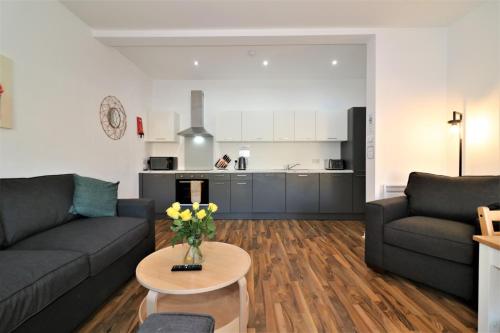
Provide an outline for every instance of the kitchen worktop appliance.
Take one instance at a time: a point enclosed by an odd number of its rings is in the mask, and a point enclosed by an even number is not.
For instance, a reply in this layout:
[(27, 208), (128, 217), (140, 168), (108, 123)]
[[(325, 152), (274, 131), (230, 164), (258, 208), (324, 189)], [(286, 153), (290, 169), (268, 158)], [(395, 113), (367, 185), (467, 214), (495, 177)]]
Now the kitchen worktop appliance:
[(177, 157), (160, 157), (154, 156), (156, 157), (150, 157), (148, 161), (148, 166), (149, 170), (176, 170), (177, 168)]
[(325, 159), (325, 161), (324, 168), (327, 170), (344, 170), (345, 168), (345, 161), (342, 159)]

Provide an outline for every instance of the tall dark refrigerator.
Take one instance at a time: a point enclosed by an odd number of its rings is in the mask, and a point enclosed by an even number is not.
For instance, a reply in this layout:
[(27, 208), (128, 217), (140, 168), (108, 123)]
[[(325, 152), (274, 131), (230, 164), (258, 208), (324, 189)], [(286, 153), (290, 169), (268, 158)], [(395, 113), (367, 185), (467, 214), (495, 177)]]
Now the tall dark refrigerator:
[(354, 171), (353, 176), (353, 213), (364, 213), (366, 198), (366, 107), (353, 107), (348, 110), (348, 141), (342, 142), (341, 145), (341, 156), (345, 161), (346, 169), (351, 169)]

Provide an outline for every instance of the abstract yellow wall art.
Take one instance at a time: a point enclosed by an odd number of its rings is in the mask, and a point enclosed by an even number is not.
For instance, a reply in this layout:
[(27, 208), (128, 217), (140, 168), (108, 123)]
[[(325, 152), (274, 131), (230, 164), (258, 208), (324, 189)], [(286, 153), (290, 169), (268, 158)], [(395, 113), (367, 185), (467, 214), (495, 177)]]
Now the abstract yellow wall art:
[(13, 70), (12, 61), (8, 58), (0, 54), (0, 128), (12, 128), (12, 86)]

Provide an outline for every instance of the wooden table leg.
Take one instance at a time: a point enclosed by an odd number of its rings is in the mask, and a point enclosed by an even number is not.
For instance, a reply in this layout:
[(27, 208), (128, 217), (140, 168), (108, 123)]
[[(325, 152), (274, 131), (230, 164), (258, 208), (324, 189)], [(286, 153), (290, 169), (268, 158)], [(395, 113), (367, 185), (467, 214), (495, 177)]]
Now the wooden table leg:
[(239, 319), (239, 332), (242, 333), (246, 333), (247, 331), (248, 317), (247, 294), (247, 282), (245, 277), (244, 277), (239, 280), (238, 279), (239, 291), (239, 300), (240, 304)]
[(478, 312), (478, 332), (500, 332), (500, 255), (499, 251), (483, 244), (480, 244), (479, 265), (479, 279)]
[(157, 302), (159, 294), (158, 292), (151, 290), (149, 290), (149, 291), (146, 298), (146, 308), (147, 316), (149, 316), (149, 315), (157, 312)]

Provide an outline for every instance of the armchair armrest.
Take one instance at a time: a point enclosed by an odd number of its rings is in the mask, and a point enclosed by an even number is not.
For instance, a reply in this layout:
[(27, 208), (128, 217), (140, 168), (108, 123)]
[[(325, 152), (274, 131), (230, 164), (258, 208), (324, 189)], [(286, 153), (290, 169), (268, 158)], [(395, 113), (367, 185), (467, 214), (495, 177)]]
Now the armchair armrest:
[(155, 211), (154, 200), (146, 199), (118, 199), (117, 206), (117, 215), (124, 217), (131, 217), (146, 218), (149, 226), (148, 238), (152, 241), (154, 250), (155, 234)]
[(365, 262), (371, 267), (383, 269), (383, 254), (384, 232), (384, 224), (408, 216), (408, 201), (406, 196), (396, 197), (369, 202), (366, 204), (365, 249)]

